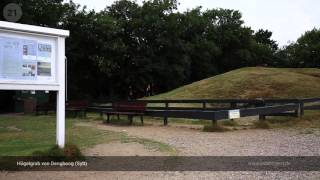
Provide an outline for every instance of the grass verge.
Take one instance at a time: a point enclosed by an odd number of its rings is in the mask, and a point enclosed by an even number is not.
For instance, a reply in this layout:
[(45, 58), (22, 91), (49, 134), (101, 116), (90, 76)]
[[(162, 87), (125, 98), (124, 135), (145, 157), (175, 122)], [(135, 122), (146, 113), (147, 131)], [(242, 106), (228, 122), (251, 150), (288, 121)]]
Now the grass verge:
[[(33, 116), (11, 115), (0, 115), (0, 156), (27, 156), (32, 155), (33, 152), (38, 151), (46, 151), (52, 147), (55, 143), (56, 121), (54, 116)], [(89, 118), (85, 119), (66, 119), (66, 143), (71, 143), (76, 145), (81, 149), (94, 146), (94, 145), (116, 141), (124, 142), (136, 142), (142, 144), (147, 148), (155, 149), (168, 154), (175, 154), (177, 150), (166, 144), (146, 139), (142, 139), (131, 137), (124, 133), (100, 130), (93, 127), (81, 126), (77, 126), (76, 124), (84, 121), (88, 122), (92, 119)]]
[(255, 122), (254, 123), (254, 127), (257, 129), (270, 129), (271, 128), (268, 122), (267, 121), (259, 120)]
[(229, 130), (217, 123), (214, 124), (210, 125), (206, 125), (203, 127), (203, 131), (206, 132), (224, 132)]

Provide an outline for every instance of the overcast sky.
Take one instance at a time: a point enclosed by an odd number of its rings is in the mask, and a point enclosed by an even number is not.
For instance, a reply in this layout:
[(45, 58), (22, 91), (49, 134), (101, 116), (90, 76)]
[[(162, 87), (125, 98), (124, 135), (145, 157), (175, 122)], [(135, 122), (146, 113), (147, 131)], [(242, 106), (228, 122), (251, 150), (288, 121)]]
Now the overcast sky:
[[(262, 28), (267, 29), (273, 32), (273, 39), (277, 41), (281, 46), (288, 44), (289, 41), (294, 41), (307, 30), (320, 27), (320, 0), (177, 0), (180, 4), (179, 9), (182, 12), (188, 9), (191, 9), (198, 6), (202, 6), (203, 9), (220, 8), (226, 8), (240, 10), (246, 25), (251, 27), (255, 30)], [(97, 11), (103, 10), (107, 5), (113, 4), (114, 0), (73, 0), (74, 2), (82, 5), (86, 5), (89, 9), (94, 9)], [(140, 4), (142, 0), (137, 0)]]

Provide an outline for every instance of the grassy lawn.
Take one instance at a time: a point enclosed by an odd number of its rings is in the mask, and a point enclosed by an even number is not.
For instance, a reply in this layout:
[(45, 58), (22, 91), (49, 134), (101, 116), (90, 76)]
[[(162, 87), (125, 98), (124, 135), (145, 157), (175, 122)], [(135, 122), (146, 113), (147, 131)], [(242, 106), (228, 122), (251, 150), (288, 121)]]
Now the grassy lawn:
[[(26, 156), (30, 155), (37, 150), (45, 150), (53, 146), (55, 143), (56, 120), (54, 116), (38, 116), (16, 115), (0, 115), (0, 156)], [(119, 141), (123, 143), (127, 143), (134, 142), (142, 144), (149, 149), (154, 149), (165, 153), (172, 154), (176, 153), (175, 149), (166, 144), (147, 139), (143, 139), (134, 137), (129, 137), (128, 134), (96, 129), (92, 127), (78, 126), (76, 124), (84, 121), (88, 122), (92, 120), (91, 118), (85, 120), (83, 119), (68, 119), (66, 121), (66, 142), (69, 143), (75, 144), (82, 149), (98, 144), (111, 142), (115, 141)]]
[[(47, 150), (55, 144), (55, 128), (56, 122), (54, 116), (39, 116), (17, 115), (0, 115), (0, 156), (26, 156), (37, 150)], [(177, 151), (173, 148), (166, 144), (152, 140), (128, 136), (126, 133), (115, 132), (97, 129), (89, 126), (78, 126), (77, 123), (84, 122), (90, 123), (90, 121), (99, 120), (98, 116), (89, 113), (89, 118), (85, 119), (78, 119), (66, 118), (66, 142), (69, 143), (75, 144), (82, 149), (93, 146), (97, 144), (112, 142), (117, 141), (123, 143), (131, 143), (133, 142), (142, 144), (148, 149), (152, 149), (172, 155), (177, 154)], [(320, 128), (320, 111), (307, 111), (303, 119), (290, 117), (268, 117), (266, 121), (270, 126), (270, 128), (292, 128), (305, 129)], [(172, 124), (202, 125), (206, 126), (211, 125), (211, 121), (199, 120), (190, 120), (169, 118), (169, 125)], [(239, 119), (234, 122), (227, 121), (220, 121), (219, 124), (223, 126), (236, 129), (242, 126), (243, 119)], [(146, 125), (156, 123), (154, 122), (163, 123), (162, 118), (152, 118), (146, 117), (145, 120)], [(112, 124), (128, 126), (128, 122), (125, 117), (121, 117), (121, 121), (111, 120)], [(134, 120), (134, 125), (141, 125), (138, 118)]]

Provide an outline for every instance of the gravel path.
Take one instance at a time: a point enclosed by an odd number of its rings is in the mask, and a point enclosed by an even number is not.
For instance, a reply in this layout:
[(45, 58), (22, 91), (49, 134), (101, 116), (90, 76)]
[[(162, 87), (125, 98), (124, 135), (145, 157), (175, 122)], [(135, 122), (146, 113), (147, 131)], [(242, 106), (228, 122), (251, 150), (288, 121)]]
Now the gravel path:
[[(179, 155), (188, 156), (186, 155), (199, 156), (207, 155), (214, 156), (303, 156), (320, 156), (320, 130), (309, 131), (292, 129), (288, 130), (279, 129), (275, 130), (243, 130), (220, 133), (209, 133), (201, 132), (196, 126), (191, 128), (181, 128), (173, 126), (165, 127), (159, 125), (139, 127), (137, 126), (109, 126), (99, 123), (82, 123), (81, 126), (93, 126), (100, 129), (129, 133), (128, 135), (151, 139), (169, 144), (174, 147), (179, 151)], [(158, 179), (190, 180), (197, 179), (267, 179), (312, 179), (316, 180), (320, 179), (320, 172), (198, 172), (193, 172), (17, 172), (4, 172), (0, 173), (0, 179), (12, 180), (21, 179), (37, 179), (41, 180), (46, 179), (68, 179), (72, 180), (85, 179), (93, 180), (100, 179), (137, 179), (141, 180)], [(139, 155), (159, 155), (155, 152), (150, 152), (143, 150), (143, 146), (129, 143), (125, 146), (129, 150), (116, 151), (122, 148), (124, 144), (114, 143), (112, 144), (101, 144), (84, 152), (88, 155), (137, 155), (137, 152), (143, 152)]]
[(174, 147), (179, 151), (179, 155), (188, 156), (320, 156), (320, 130), (315, 130), (311, 133), (305, 133), (304, 130), (291, 129), (287, 130), (282, 129), (266, 130), (244, 130), (225, 132), (221, 133), (203, 132), (194, 128), (178, 128), (173, 125), (168, 127), (158, 126), (109, 126), (98, 123), (94, 127), (101, 129), (128, 133), (128, 135), (151, 139), (169, 144)]

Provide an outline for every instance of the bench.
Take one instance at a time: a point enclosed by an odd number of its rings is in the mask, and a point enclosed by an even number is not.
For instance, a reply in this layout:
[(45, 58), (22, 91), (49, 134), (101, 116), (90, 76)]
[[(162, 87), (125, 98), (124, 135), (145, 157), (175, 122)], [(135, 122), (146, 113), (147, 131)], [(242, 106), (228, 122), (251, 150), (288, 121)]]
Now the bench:
[(55, 111), (56, 109), (56, 107), (54, 103), (46, 102), (44, 103), (38, 104), (36, 107), (36, 115), (40, 115), (42, 111), (44, 114), (44, 115), (48, 115), (48, 112), (51, 111)]
[(143, 102), (114, 102), (116, 103), (112, 103), (112, 110), (103, 112), (103, 113), (107, 115), (107, 123), (110, 123), (110, 115), (117, 115), (119, 121), (119, 116), (122, 115), (127, 115), (130, 122), (130, 125), (132, 125), (134, 116), (140, 116), (141, 122), (143, 125), (143, 116), (145, 112), (147, 103)]
[(71, 101), (68, 101), (66, 104), (66, 112), (73, 112), (73, 116), (75, 119), (78, 115), (78, 113), (82, 112), (83, 116), (83, 118), (86, 118), (86, 114), (88, 107), (89, 104), (88, 101), (80, 100), (75, 100)]

